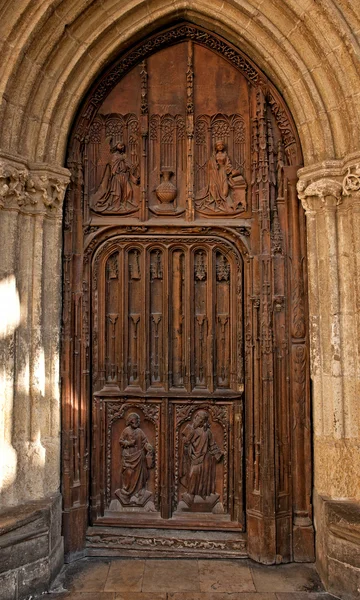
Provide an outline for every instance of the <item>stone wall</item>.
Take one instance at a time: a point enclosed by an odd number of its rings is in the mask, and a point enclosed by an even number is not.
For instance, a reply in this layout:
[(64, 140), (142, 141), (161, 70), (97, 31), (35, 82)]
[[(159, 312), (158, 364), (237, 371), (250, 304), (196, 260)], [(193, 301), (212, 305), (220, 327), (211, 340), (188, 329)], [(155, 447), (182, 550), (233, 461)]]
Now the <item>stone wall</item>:
[(63, 542), (61, 534), (60, 459), (60, 400), (59, 371), (61, 288), (62, 205), (65, 188), (69, 178), (66, 170), (32, 163), (2, 153), (0, 157), (0, 228), (1, 252), (0, 281), (0, 496), (0, 599), (16, 600), (36, 591), (44, 591), (63, 563)]
[(60, 403), (59, 372), (61, 289), (62, 204), (66, 185), (69, 179), (67, 170), (21, 161), (3, 153), (0, 158), (0, 237), (2, 241), (0, 281), (1, 290), (2, 316), (0, 346), (1, 383), (0, 402), (0, 455), (2, 461), (0, 495), (2, 507), (16, 505), (29, 500), (44, 498), (57, 491), (60, 485)]
[(315, 525), (317, 532), (317, 558), (320, 571), (329, 591), (346, 598), (355, 597), (360, 588), (360, 410), (359, 402), (360, 386), (360, 154), (355, 154), (342, 161), (331, 161), (299, 170), (298, 193), (306, 212), (307, 224), (310, 330), (314, 444), (314, 491)]

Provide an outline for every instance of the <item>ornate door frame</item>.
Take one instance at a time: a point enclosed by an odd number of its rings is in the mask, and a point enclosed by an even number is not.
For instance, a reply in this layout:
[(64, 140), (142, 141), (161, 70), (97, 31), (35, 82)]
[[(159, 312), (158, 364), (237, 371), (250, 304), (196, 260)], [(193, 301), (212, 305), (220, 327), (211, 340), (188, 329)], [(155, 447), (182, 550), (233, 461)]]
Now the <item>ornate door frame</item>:
[[(272, 84), (244, 54), (221, 38), (197, 26), (184, 23), (151, 36), (126, 53), (94, 84), (78, 114), (69, 142), (68, 164), (72, 177), (65, 201), (62, 366), (62, 458), (65, 548), (69, 558), (83, 551), (89, 518), (91, 449), (90, 380), (90, 296), (88, 272), (92, 258), (102, 239), (115, 232), (125, 236), (148, 234), (146, 189), (142, 189), (142, 207), (138, 223), (102, 228), (91, 224), (84, 180), (87, 167), (85, 151), (90, 127), (103, 100), (125, 74), (160, 48), (186, 41), (206, 47), (219, 54), (246, 77), (253, 100), (251, 154), (252, 158), (251, 211), (240, 226), (222, 228), (222, 236), (228, 236), (240, 250), (244, 261), (245, 446), (247, 547), (249, 556), (263, 563), (313, 560), (314, 551), (311, 498), (311, 460), (308, 325), (307, 321), (305, 219), (296, 193), (297, 171), (302, 165), (301, 148), (295, 127), (288, 109)], [(187, 140), (190, 150), (193, 143), (194, 120), (192, 102), (192, 79), (190, 70), (187, 91)], [(141, 136), (144, 155), (148, 134), (146, 79), (143, 75), (141, 102)], [(186, 228), (189, 234), (217, 235), (217, 225), (204, 226), (189, 222)], [(271, 114), (281, 134), (280, 148), (274, 150), (267, 117)], [(191, 193), (189, 201), (191, 221)]]

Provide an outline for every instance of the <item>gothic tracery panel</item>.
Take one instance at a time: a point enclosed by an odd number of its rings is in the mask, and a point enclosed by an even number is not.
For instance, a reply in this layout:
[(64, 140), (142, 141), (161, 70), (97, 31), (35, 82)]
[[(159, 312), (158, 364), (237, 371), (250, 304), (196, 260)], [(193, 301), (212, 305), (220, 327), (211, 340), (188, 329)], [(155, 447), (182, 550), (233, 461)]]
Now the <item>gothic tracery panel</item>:
[(181, 247), (169, 237), (164, 237), (160, 243), (155, 243), (149, 238), (133, 238), (133, 243), (118, 237), (104, 244), (99, 250), (94, 261), (93, 280), (93, 309), (94, 343), (93, 363), (94, 383), (98, 391), (113, 386), (120, 392), (133, 390), (146, 392), (152, 389), (215, 392), (240, 392), (243, 384), (242, 374), (243, 348), (237, 341), (242, 339), (242, 306), (235, 298), (241, 293), (242, 267), (240, 255), (229, 244), (222, 248), (222, 243), (216, 239), (209, 241), (205, 239), (201, 245), (188, 238), (180, 239)]

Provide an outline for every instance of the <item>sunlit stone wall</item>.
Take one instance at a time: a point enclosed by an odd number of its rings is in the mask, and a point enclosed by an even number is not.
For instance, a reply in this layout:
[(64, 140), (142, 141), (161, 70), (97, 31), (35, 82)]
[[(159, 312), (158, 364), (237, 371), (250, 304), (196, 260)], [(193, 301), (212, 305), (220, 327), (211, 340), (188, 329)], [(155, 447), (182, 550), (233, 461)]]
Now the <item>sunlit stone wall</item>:
[(61, 297), (61, 233), (63, 196), (68, 179), (67, 170), (23, 162), (4, 154), (0, 159), (0, 224), (1, 256), (0, 279), (0, 481), (1, 506), (9, 506), (48, 496), (59, 489), (60, 431), (59, 347)]

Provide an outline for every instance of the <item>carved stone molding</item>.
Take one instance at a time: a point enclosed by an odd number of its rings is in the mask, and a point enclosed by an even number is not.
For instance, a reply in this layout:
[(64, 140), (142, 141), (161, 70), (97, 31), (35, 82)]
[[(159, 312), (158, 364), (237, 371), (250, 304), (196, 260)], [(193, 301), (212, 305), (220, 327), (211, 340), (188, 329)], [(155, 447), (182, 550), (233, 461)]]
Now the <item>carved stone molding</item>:
[(44, 164), (32, 164), (20, 159), (11, 157), (0, 157), (0, 210), (13, 210), (27, 214), (39, 214), (52, 218), (62, 218), (62, 206), (66, 188), (70, 178), (66, 169), (59, 168)]

